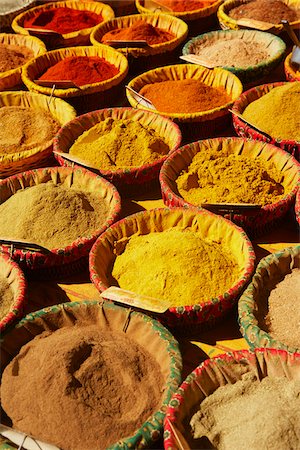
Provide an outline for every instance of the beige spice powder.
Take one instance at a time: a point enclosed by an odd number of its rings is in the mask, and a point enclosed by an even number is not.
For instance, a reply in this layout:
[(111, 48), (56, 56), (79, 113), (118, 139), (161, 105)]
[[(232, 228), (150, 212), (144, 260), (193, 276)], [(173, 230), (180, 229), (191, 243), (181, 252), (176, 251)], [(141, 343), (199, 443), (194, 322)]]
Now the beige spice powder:
[(1, 276), (0, 277), (0, 320), (1, 320), (8, 314), (11, 309), (14, 299), (14, 293), (6, 279)]

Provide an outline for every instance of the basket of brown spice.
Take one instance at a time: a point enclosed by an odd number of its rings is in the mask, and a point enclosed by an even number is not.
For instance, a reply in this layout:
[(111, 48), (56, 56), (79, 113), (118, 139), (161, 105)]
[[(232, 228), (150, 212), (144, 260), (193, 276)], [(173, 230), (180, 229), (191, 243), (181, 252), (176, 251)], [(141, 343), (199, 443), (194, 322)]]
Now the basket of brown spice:
[(11, 254), (12, 258), (19, 263), (29, 276), (49, 278), (64, 276), (80, 270), (87, 265), (87, 256), (92, 245), (98, 236), (117, 219), (121, 207), (119, 195), (113, 185), (99, 176), (82, 168), (52, 167), (54, 168), (37, 169), (19, 174), (0, 181), (0, 215), (6, 219), (0, 223), (0, 248), (4, 251)]
[[(171, 397), (180, 383), (182, 362), (178, 343), (167, 329), (159, 323), (145, 315), (106, 302), (102, 304), (97, 301), (81, 301), (53, 306), (30, 314), (5, 336), (1, 346), (1, 404), (16, 429), (61, 448), (102, 449), (149, 448), (162, 436), (165, 411)], [(20, 369), (15, 372), (16, 363)]]
[(23, 273), (18, 265), (7, 254), (0, 252), (0, 334), (2, 333), (19, 318), (22, 316), (24, 307), (26, 300), (26, 294), (27, 284)]

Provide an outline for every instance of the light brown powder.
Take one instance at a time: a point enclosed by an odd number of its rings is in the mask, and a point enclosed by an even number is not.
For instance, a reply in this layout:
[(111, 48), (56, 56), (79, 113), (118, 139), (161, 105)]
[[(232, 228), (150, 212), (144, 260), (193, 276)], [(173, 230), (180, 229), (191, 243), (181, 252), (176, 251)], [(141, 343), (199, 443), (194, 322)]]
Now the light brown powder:
[(104, 449), (121, 439), (132, 435), (152, 413), (158, 410), (162, 395), (163, 378), (158, 364), (148, 352), (124, 333), (100, 330), (98, 325), (66, 327), (53, 332), (44, 332), (24, 346), (4, 371), (1, 386), (1, 396), (3, 408), (12, 420), (14, 427), (47, 442), (52, 443), (65, 450)]
[(11, 289), (9, 284), (6, 279), (1, 276), (0, 277), (0, 320), (1, 320), (7, 315), (11, 308), (14, 300), (14, 295), (12, 289)]
[(6, 44), (0, 43), (0, 73), (15, 69), (19, 67), (24, 64), (32, 58), (34, 57), (33, 51), (29, 48), (25, 46), (21, 46), (12, 44)]

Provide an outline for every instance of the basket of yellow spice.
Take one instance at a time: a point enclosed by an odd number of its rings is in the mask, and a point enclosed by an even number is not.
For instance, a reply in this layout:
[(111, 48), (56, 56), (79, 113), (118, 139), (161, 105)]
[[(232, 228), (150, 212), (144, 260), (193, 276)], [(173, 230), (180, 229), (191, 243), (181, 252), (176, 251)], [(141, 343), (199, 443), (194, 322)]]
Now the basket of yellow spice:
[[(88, 45), (92, 29), (101, 22), (114, 18), (114, 13), (111, 7), (100, 2), (88, 1), (83, 2), (71, 0), (73, 1), (61, 1), (49, 3), (32, 8), (22, 13), (15, 18), (12, 23), (12, 27), (15, 32), (25, 35), (33, 34), (38, 36), (47, 43), (48, 48), (84, 45)], [(42, 33), (43, 30), (52, 31), (52, 34)]]
[(159, 171), (168, 154), (178, 148), (181, 142), (181, 134), (178, 126), (171, 121), (154, 113), (130, 108), (112, 108), (91, 112), (80, 116), (63, 127), (56, 136), (54, 140), (54, 146), (55, 156), (61, 165), (72, 165), (68, 158), (73, 156), (77, 160), (92, 166), (92, 170), (112, 182), (123, 193), (129, 190), (134, 190), (137, 186), (143, 190), (154, 180), (158, 180)]
[[(105, 302), (83, 300), (49, 307), (27, 315), (15, 328), (5, 335), (1, 347), (1, 396), (2, 406), (16, 429), (43, 441), (65, 448), (74, 449), (109, 449), (150, 448), (162, 435), (166, 407), (181, 381), (182, 360), (178, 343), (169, 331), (158, 322), (145, 315)], [(19, 363), (19, 370), (12, 375), (11, 369)]]
[(299, 108), (300, 82), (288, 83), (278, 82), (263, 85), (255, 87), (243, 93), (240, 97), (234, 104), (232, 110), (237, 113), (243, 116), (248, 123), (244, 122), (241, 118), (233, 113), (233, 124), (238, 135), (244, 137), (271, 143), (292, 154), (299, 160), (300, 150), (300, 121)]
[(300, 351), (300, 331), (299, 327), (300, 315), (299, 303), (300, 299), (300, 245), (293, 247), (288, 247), (262, 259), (257, 267), (252, 280), (240, 299), (238, 305), (240, 329), (242, 334), (251, 348), (263, 347), (283, 349), (292, 352)]
[(1, 334), (20, 317), (22, 316), (24, 307), (26, 300), (26, 294), (27, 286), (24, 274), (18, 265), (7, 254), (0, 252), (0, 334)]
[(164, 423), (164, 450), (196, 449), (200, 450), (215, 449), (244, 449), (259, 450), (269, 448), (298, 449), (300, 444), (299, 424), (300, 386), (299, 374), (300, 366), (300, 353), (290, 353), (283, 350), (267, 349), (261, 348), (254, 351), (244, 350), (225, 353), (204, 361), (186, 378), (172, 398), (168, 406)]
[(180, 52), (179, 46), (184, 41), (187, 36), (188, 30), (186, 23), (179, 19), (165, 14), (141, 14), (116, 18), (105, 22), (96, 27), (91, 34), (91, 43), (96, 46), (100, 43), (108, 43), (112, 40), (137, 41), (138, 40), (146, 41), (147, 45), (138, 48), (134, 46), (134, 42), (127, 47), (123, 46), (117, 49), (121, 52), (128, 58), (131, 75), (136, 75), (147, 70), (153, 69), (162, 64), (166, 65), (177, 62)]
[(0, 94), (0, 178), (10, 176), (20, 172), (34, 168), (43, 167), (52, 163), (52, 145), (54, 136), (60, 128), (71, 120), (75, 118), (76, 112), (70, 105), (61, 99), (53, 98), (49, 101), (49, 97), (36, 93), (21, 91), (5, 91)]
[(87, 257), (90, 250), (97, 237), (108, 227), (117, 220), (121, 207), (119, 194), (112, 184), (96, 174), (81, 168), (54, 167), (24, 172), (0, 181), (0, 216), (6, 219), (0, 222), (0, 250), (11, 254), (13, 259), (19, 263), (29, 276), (46, 278), (61, 277), (80, 270), (87, 265)]
[[(162, 67), (144, 73), (131, 80), (128, 86), (152, 102), (155, 111), (179, 124), (184, 138), (189, 141), (209, 136), (217, 131), (224, 129), (230, 123), (230, 115), (227, 110), (242, 92), (242, 85), (239, 79), (229, 71), (219, 68), (211, 70), (198, 65), (188, 64), (181, 64)], [(127, 90), (127, 97), (132, 107), (152, 110), (141, 105), (131, 92)]]
[(195, 326), (211, 324), (227, 312), (236, 302), (239, 295), (251, 278), (254, 269), (255, 257), (252, 245), (243, 230), (221, 217), (206, 211), (189, 211), (183, 208), (159, 208), (134, 214), (123, 219), (112, 226), (97, 239), (90, 253), (89, 262), (91, 280), (101, 293), (111, 286), (116, 286), (140, 295), (156, 298), (158, 306), (162, 301), (170, 307), (157, 318), (172, 327)]
[(287, 81), (300, 81), (300, 69), (299, 65), (294, 63), (291, 61), (292, 53), (290, 53), (286, 58), (284, 62), (284, 69)]
[(254, 142), (232, 137), (233, 138), (218, 138), (205, 140), (189, 144), (169, 155), (160, 172), (160, 181), (164, 203), (170, 207), (209, 208), (211, 204), (223, 205), (232, 204), (243, 206), (259, 205), (260, 209), (246, 211), (237, 209), (232, 215), (232, 220), (244, 229), (251, 236), (257, 236), (279, 223), (293, 204), (300, 181), (300, 165), (291, 155), (272, 145), (261, 142)]
[[(120, 93), (122, 89), (121, 83), (127, 75), (128, 69), (128, 61), (124, 55), (106, 45), (100, 45), (96, 47), (91, 46), (73, 47), (51, 51), (32, 60), (23, 67), (22, 74), (22, 78), (24, 83), (30, 91), (38, 92), (44, 94), (66, 99), (81, 113), (102, 107), (106, 107), (113, 106), (113, 103), (118, 101)], [(73, 87), (56, 85), (59, 81), (72, 82)], [(50, 82), (50, 86), (45, 87), (41, 85), (45, 81)]]
[(46, 48), (43, 42), (36, 37), (2, 33), (0, 35), (0, 91), (10, 89), (22, 84), (21, 76), (22, 66), (31, 59), (46, 52)]
[(189, 28), (189, 35), (191, 36), (213, 29), (217, 24), (217, 18), (216, 14), (219, 7), (223, 0), (155, 0), (155, 2), (144, 0), (136, 0), (136, 5), (137, 9), (141, 14), (157, 12), (167, 13), (168, 14), (177, 17), (186, 22)]

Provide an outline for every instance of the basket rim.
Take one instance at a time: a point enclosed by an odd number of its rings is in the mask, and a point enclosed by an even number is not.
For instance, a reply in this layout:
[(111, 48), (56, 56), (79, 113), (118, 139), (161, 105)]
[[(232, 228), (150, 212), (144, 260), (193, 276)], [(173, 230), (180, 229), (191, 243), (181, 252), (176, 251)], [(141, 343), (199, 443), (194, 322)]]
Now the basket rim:
[(192, 216), (200, 217), (200, 215), (210, 216), (212, 219), (225, 221), (229, 227), (240, 233), (244, 240), (247, 254), (247, 260), (243, 272), (230, 288), (230, 289), (221, 294), (217, 297), (211, 298), (207, 301), (192, 305), (178, 306), (173, 306), (167, 309), (171, 313), (179, 313), (185, 315), (194, 310), (198, 311), (198, 306), (207, 308), (213, 305), (220, 304), (236, 296), (250, 280), (254, 271), (255, 261), (255, 255), (252, 243), (242, 228), (239, 227), (228, 220), (203, 209), (199, 210), (188, 210), (182, 207), (176, 207), (172, 208), (164, 207), (160, 207), (152, 209), (138, 212), (130, 215), (118, 221), (110, 227), (98, 237), (91, 250), (89, 256), (89, 265), (90, 279), (96, 287), (99, 292), (105, 291), (109, 286), (103, 282), (97, 272), (96, 262), (97, 254), (97, 248), (111, 231), (120, 226), (120, 223), (131, 221), (133, 218), (139, 220), (141, 217), (148, 216), (153, 213), (162, 213), (166, 212), (169, 214), (180, 212)]
[[(179, 148), (182, 138), (182, 134), (178, 125), (173, 122), (169, 119), (165, 117), (161, 117), (162, 121), (169, 124), (173, 129), (177, 136), (177, 141), (173, 148), (169, 150), (169, 153), (160, 158), (153, 162), (148, 164), (144, 164), (140, 166), (134, 166), (126, 168), (118, 169), (114, 171), (111, 170), (97, 169), (98, 174), (104, 176), (120, 176), (124, 174), (124, 170), (126, 170), (126, 173), (135, 174), (140, 171), (147, 170), (154, 168), (162, 164), (166, 159), (169, 154)], [(89, 112), (75, 118), (62, 127), (58, 132), (54, 138), (53, 143), (53, 147), (54, 151), (60, 151), (60, 142), (66, 130), (72, 129), (73, 125), (81, 121), (82, 118), (86, 118), (90, 119), (96, 116), (103, 114), (103, 118), (100, 119), (98, 123), (102, 121), (106, 112), (110, 112), (119, 111), (124, 112), (128, 111), (132, 113), (133, 117), (137, 111), (136, 109), (129, 107), (117, 107), (115, 108), (106, 108)], [(157, 114), (151, 111), (145, 111), (145, 116), (153, 115), (157, 116)], [(60, 157), (64, 160), (64, 156), (61, 153)], [(84, 130), (86, 131), (92, 128), (92, 126)], [(79, 163), (75, 163), (82, 167)]]
[[(284, 64), (284, 68), (286, 75), (292, 77), (292, 81), (300, 81), (300, 71), (298, 75), (297, 74), (297, 73), (293, 68), (291, 64), (291, 59), (292, 53), (293, 52), (289, 53), (285, 59)], [(289, 81), (288, 79), (287, 81)]]
[(7, 315), (3, 317), (0, 321), (0, 334), (5, 330), (23, 313), (23, 309), (26, 303), (26, 299), (27, 283), (25, 276), (23, 272), (19, 266), (8, 254), (0, 251), (0, 260), (4, 261), (10, 267), (11, 271), (14, 270), (17, 276), (18, 290), (18, 294), (16, 298), (15, 298)]
[[(182, 12), (178, 11), (171, 11), (166, 14), (168, 14), (180, 18), (184, 19), (188, 21), (196, 20), (197, 18), (206, 17), (211, 14), (212, 14), (217, 11), (218, 7), (221, 5), (224, 0), (215, 0), (213, 3), (206, 7), (196, 9)], [(138, 11), (143, 10), (147, 13), (146, 11), (151, 11), (143, 5), (142, 6), (141, 0), (135, 0), (136, 6), (138, 10)], [(199, 13), (200, 14), (202, 15), (198, 17)], [(204, 13), (209, 13), (207, 14)]]
[[(218, 137), (216, 138), (211, 138), (184, 145), (175, 151), (169, 154), (161, 169), (159, 177), (162, 192), (166, 195), (171, 194), (178, 201), (182, 203), (182, 208), (186, 203), (192, 208), (202, 209), (201, 207), (191, 203), (173, 191), (168, 181), (168, 171), (170, 166), (172, 167), (173, 160), (178, 156), (176, 155), (185, 154), (191, 147), (193, 148), (195, 144), (200, 143), (198, 145), (217, 142), (226, 142), (230, 141), (238, 143), (239, 142), (247, 142), (249, 141), (241, 137)], [(265, 212), (271, 211), (275, 208), (277, 208), (294, 198), (300, 184), (300, 164), (294, 157), (283, 150), (271, 144), (262, 142), (261, 145), (265, 148), (269, 149), (270, 146), (276, 149), (276, 153), (279, 154), (287, 160), (285, 161), (291, 160), (298, 169), (299, 179), (294, 188), (282, 198), (275, 202), (262, 206), (261, 210)], [(190, 160), (188, 164), (192, 163)]]

